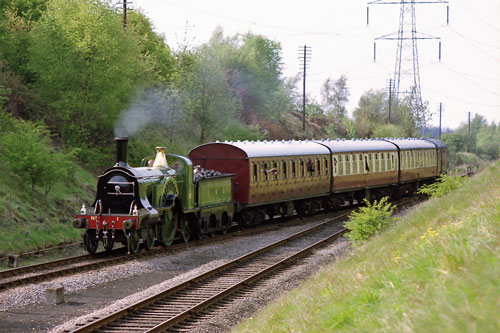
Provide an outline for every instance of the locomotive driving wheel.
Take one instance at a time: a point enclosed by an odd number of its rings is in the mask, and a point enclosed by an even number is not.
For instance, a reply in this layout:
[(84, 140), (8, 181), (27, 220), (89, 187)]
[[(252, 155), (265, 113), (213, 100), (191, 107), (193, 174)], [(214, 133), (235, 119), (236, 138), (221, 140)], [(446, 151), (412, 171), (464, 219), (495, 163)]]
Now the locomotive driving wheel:
[(140, 243), (140, 237), (138, 232), (135, 228), (131, 230), (130, 229), (130, 234), (128, 239), (129, 243), (129, 252), (132, 254), (137, 253), (139, 249)]
[[(177, 210), (176, 207), (172, 207), (165, 210), (162, 216), (162, 222), (161, 235), (164, 246), (168, 246), (172, 244), (174, 240), (176, 235), (179, 218), (178, 208)], [(175, 195), (179, 194), (177, 188), (174, 178), (169, 178), (166, 183), (165, 189), (162, 198), (162, 206), (167, 206), (169, 203), (169, 196)]]
[(177, 226), (177, 214), (172, 210), (174, 209), (168, 209), (164, 214), (162, 218), (163, 222), (162, 230), (161, 234), (163, 243), (166, 247), (172, 244), (175, 238)]
[(143, 243), (146, 250), (149, 251), (154, 247), (155, 229), (155, 227), (152, 223), (145, 228), (141, 229), (141, 238), (143, 239)]
[(191, 229), (190, 222), (187, 216), (180, 214), (179, 224), (181, 232), (183, 238), (186, 243), (190, 240), (191, 234)]
[(98, 247), (98, 238), (96, 238), (96, 231), (93, 229), (88, 229), (86, 233), (84, 235), (84, 244), (85, 248), (89, 253), (94, 254), (96, 251)]

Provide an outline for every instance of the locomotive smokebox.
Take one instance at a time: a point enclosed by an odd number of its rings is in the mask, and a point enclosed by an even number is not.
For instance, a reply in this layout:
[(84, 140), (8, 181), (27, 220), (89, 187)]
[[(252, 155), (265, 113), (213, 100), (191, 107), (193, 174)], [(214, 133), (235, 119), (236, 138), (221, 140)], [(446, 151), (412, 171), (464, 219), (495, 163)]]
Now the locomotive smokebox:
[(115, 138), (116, 144), (116, 166), (128, 166), (128, 144), (129, 138), (125, 137), (117, 137)]

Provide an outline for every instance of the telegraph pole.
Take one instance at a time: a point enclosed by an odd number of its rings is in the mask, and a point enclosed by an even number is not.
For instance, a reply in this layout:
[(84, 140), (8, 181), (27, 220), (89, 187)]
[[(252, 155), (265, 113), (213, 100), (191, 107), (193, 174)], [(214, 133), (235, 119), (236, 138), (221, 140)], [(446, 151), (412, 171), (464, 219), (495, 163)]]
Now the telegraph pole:
[(467, 152), (470, 152), (471, 138), (471, 112), (468, 112), (468, 139), (467, 148)]
[(439, 134), (438, 139), (441, 139), (442, 127), (442, 104), (440, 101), (439, 110)]
[(392, 78), (390, 78), (389, 81), (389, 87), (388, 85), (389, 92), (388, 109), (388, 118), (387, 123), (390, 124), (391, 122), (391, 111), (392, 99), (392, 95), (393, 85)]
[(302, 127), (303, 131), (305, 131), (305, 127), (306, 107), (306, 70), (310, 61), (311, 57), (311, 49), (312, 48), (305, 45), (300, 47), (299, 48), (299, 59), (301, 62), (303, 73), (303, 112)]
[[(122, 27), (125, 29), (127, 25), (127, 10), (128, 10), (127, 6), (128, 4), (132, 4), (131, 2), (127, 2), (127, 0), (123, 0), (122, 3), (122, 9), (123, 23)], [(119, 5), (120, 3), (118, 2), (117, 4)]]

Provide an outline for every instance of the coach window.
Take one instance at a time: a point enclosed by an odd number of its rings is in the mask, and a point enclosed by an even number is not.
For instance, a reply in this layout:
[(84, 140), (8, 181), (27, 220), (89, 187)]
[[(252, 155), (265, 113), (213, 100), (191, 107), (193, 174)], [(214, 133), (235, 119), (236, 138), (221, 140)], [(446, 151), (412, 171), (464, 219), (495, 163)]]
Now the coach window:
[(358, 174), (359, 171), (358, 166), (358, 159), (356, 154), (353, 154), (352, 156), (353, 162), (352, 160), (353, 165), (352, 163), (353, 171), (352, 169), (353, 173), (354, 174)]
[(324, 159), (325, 173), (323, 174), (328, 175), (329, 173), (329, 166), (328, 159), (326, 158)]
[(382, 172), (386, 171), (386, 164), (385, 153), (381, 153), (380, 155), (381, 169)]
[(252, 176), (253, 182), (257, 182), (258, 180), (258, 163), (254, 163), (253, 161), (252, 166)]
[(286, 161), (282, 161), (282, 168), (281, 179), (286, 180), (287, 178), (287, 165)]
[(296, 163), (293, 159), (291, 162), (291, 171), (292, 179), (296, 178)]
[(338, 164), (338, 175), (341, 176), (344, 174), (343, 155), (339, 155)]
[(278, 180), (278, 174), (279, 174), (278, 170), (278, 166), (277, 162), (273, 161), (272, 166), (271, 173), (272, 177), (271, 178), (275, 180)]
[(338, 173), (338, 162), (337, 157), (334, 157), (333, 160), (333, 169), (334, 175), (337, 175)]
[(349, 155), (345, 155), (344, 157), (345, 163), (345, 174), (348, 175), (350, 174), (350, 162)]

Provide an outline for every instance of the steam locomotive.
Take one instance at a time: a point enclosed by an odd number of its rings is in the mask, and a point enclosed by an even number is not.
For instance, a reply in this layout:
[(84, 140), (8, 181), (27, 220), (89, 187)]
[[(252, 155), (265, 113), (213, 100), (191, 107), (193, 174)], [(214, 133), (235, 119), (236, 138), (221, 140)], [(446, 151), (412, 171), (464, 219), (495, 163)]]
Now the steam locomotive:
[[(432, 182), (442, 173), (447, 171), (448, 152), (445, 143), (434, 139), (311, 140), (299, 141), (255, 141), (217, 142), (205, 144), (192, 149), (186, 157), (166, 153), (165, 147), (156, 147), (156, 156), (144, 157), (140, 167), (133, 168), (128, 165), (127, 148), (129, 138), (116, 138), (116, 164), (99, 176), (95, 201), (89, 208), (82, 206), (81, 214), (74, 216), (73, 226), (77, 228), (85, 228), (84, 245), (88, 253), (95, 253), (100, 240), (106, 250), (111, 250), (116, 242), (124, 244), (130, 253), (138, 252), (141, 242), (148, 251), (158, 242), (168, 246), (176, 239), (187, 241), (191, 238), (227, 231), (235, 221), (241, 226), (253, 225), (278, 216), (302, 215), (322, 210), (328, 210), (364, 199), (379, 199), (384, 196), (398, 197), (413, 192), (423, 184)], [(201, 178), (193, 173), (194, 164), (200, 169)]]

